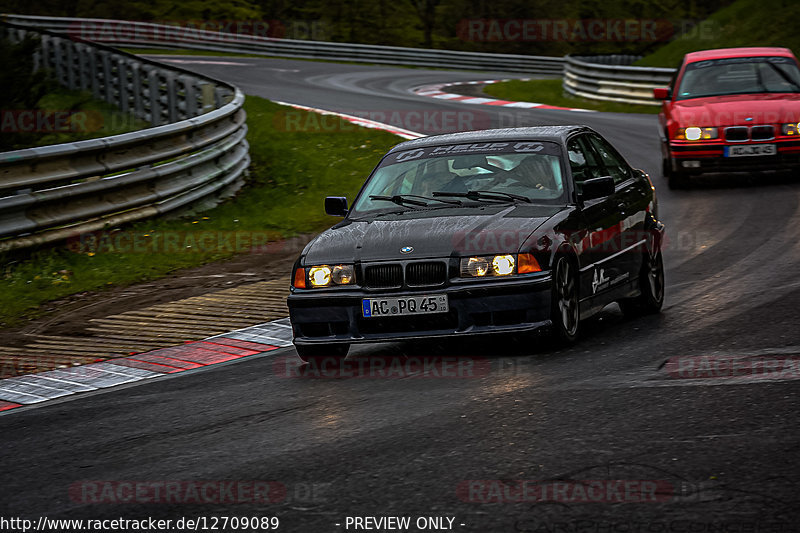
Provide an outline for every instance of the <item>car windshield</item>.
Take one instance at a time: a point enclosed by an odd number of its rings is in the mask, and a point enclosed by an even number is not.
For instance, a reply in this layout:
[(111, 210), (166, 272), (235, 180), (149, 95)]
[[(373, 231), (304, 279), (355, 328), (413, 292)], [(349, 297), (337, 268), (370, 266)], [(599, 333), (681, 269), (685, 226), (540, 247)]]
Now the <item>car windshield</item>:
[(787, 57), (770, 56), (772, 57), (755, 57), (731, 58), (701, 61), (688, 64), (681, 81), (677, 96), (678, 100), (712, 96), (759, 93), (777, 93), (800, 92), (800, 72), (795, 61)]
[[(479, 143), (433, 147), (390, 153), (378, 166), (354, 203), (350, 213), (357, 215), (380, 210), (397, 210), (401, 204), (409, 209), (427, 207), (447, 207), (519, 202), (556, 204), (563, 202), (565, 191), (559, 145), (552, 142), (527, 142)], [(442, 202), (441, 199), (458, 201)]]

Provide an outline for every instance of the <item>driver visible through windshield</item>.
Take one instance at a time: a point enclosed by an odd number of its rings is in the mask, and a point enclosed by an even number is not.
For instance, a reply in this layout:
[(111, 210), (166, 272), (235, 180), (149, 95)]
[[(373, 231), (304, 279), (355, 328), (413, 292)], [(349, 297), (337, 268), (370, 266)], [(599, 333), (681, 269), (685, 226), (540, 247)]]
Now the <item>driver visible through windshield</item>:
[(565, 191), (559, 144), (550, 142), (525, 142), (484, 143), (430, 147), (391, 153), (381, 162), (352, 206), (351, 213), (359, 215), (371, 211), (395, 208), (399, 205), (409, 208), (473, 205), (477, 203), (509, 203), (514, 202), (554, 204), (563, 202)]

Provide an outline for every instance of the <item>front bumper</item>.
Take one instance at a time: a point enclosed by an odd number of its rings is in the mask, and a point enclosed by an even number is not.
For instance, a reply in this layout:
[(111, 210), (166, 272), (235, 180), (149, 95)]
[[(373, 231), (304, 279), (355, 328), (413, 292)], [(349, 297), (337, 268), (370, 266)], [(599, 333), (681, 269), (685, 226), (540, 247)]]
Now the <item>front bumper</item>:
[[(725, 143), (719, 142), (702, 144), (670, 141), (669, 146), (669, 163), (673, 172), (688, 174), (695, 174), (721, 172), (739, 172), (773, 170), (780, 170), (800, 168), (800, 141), (771, 141), (752, 143)], [(767, 156), (724, 157), (725, 146), (733, 146), (742, 144), (776, 144), (778, 154)]]
[[(507, 332), (519, 332), (532, 331), (550, 325), (551, 295), (551, 276), (547, 273), (528, 278), (500, 281), (488, 280), (428, 289), (379, 292), (357, 290), (294, 290), (287, 300), (296, 344), (367, 343), (438, 337), (450, 337)], [(398, 317), (362, 318), (362, 298), (447, 294), (450, 312)]]

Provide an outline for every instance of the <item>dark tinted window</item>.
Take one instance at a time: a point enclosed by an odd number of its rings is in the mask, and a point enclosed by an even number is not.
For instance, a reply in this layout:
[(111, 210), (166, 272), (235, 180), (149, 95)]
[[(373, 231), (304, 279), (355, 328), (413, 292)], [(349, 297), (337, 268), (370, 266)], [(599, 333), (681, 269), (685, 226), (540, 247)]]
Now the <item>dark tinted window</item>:
[(624, 160), (608, 142), (595, 135), (591, 135), (588, 137), (606, 170), (605, 175), (610, 176), (614, 179), (615, 185), (627, 180), (630, 176), (630, 171), (628, 165)]
[(585, 180), (606, 175), (602, 166), (599, 162), (596, 155), (587, 144), (585, 135), (581, 135), (570, 140), (567, 145), (569, 161), (572, 174), (577, 194), (581, 194), (582, 185)]

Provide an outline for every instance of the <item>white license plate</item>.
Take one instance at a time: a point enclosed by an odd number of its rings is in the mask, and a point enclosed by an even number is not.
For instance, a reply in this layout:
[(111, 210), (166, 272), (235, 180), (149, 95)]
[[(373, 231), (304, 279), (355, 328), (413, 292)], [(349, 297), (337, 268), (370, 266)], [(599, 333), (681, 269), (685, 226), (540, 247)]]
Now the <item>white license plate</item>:
[(368, 318), (391, 316), (404, 316), (437, 313), (444, 313), (449, 311), (448, 299), (447, 295), (425, 295), (423, 296), (412, 296), (393, 298), (371, 298), (362, 300), (362, 311), (363, 317)]
[(746, 145), (726, 146), (724, 152), (725, 157), (757, 156), (762, 156), (775, 155), (777, 152), (775, 144), (758, 144), (754, 145)]

